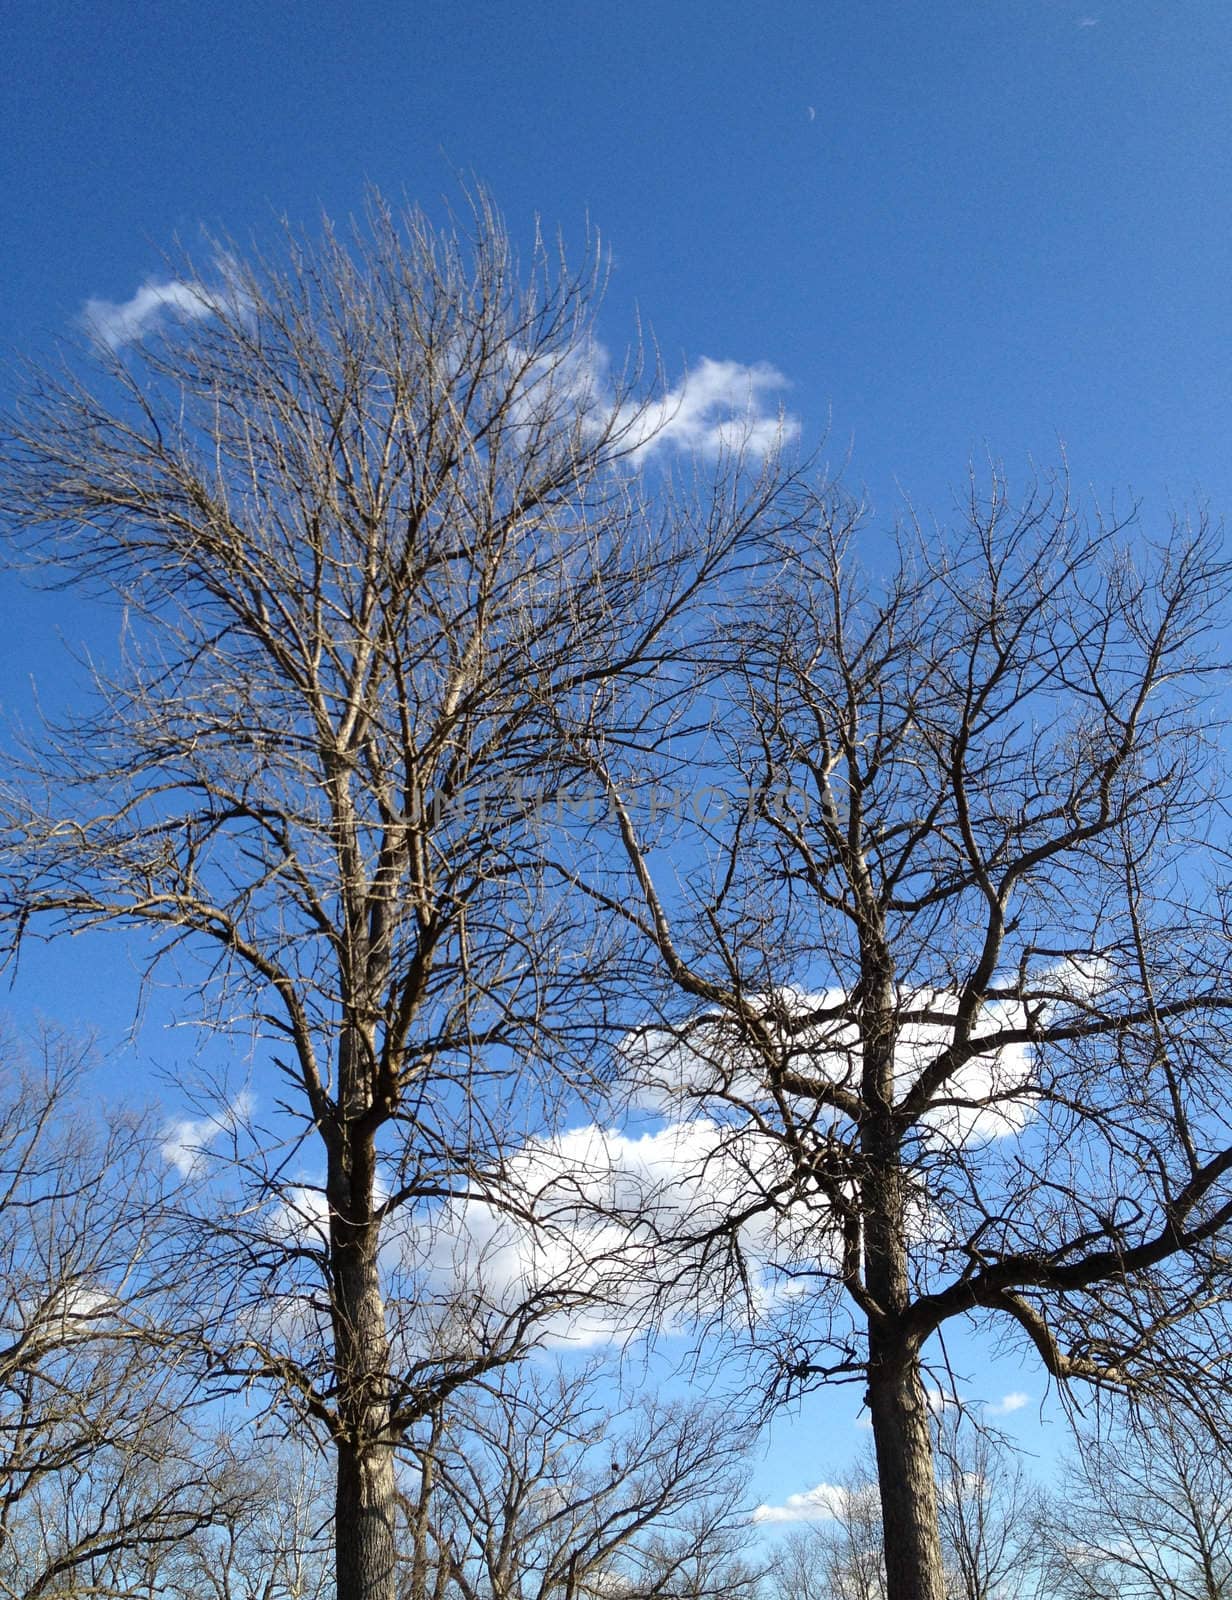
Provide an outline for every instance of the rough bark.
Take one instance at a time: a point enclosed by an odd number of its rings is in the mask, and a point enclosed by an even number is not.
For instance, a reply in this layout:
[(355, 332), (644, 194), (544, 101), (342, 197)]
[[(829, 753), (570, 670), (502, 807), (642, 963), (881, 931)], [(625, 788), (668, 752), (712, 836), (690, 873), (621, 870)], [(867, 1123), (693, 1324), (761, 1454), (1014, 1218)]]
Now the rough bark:
[(871, 1352), (868, 1397), (872, 1421), (883, 1522), (888, 1600), (946, 1600), (945, 1576), (939, 1536), (929, 1409), (917, 1357), (909, 1350), (895, 1349), (892, 1340), (873, 1338)]
[(370, 1141), (360, 1141), (337, 1160), (329, 1187), (333, 1275), (333, 1329), (338, 1395), (336, 1514), (336, 1571), (338, 1600), (395, 1600), (395, 1531), (397, 1508), (388, 1381), (390, 1351), (379, 1273), (379, 1223), (374, 1214), (375, 1165)]
[(871, 1315), (868, 1338), (868, 1403), (871, 1417), (883, 1518), (887, 1600), (945, 1600), (945, 1579), (940, 1540), (929, 1408), (921, 1375), (918, 1345), (903, 1324), (910, 1304), (905, 1177), (901, 1169), (890, 1116), (877, 1119), (869, 1141), (871, 1171), (867, 1183), (866, 1281), (878, 1309)]
[(903, 1128), (894, 1106), (894, 1068), (898, 1031), (893, 963), (887, 940), (883, 910), (875, 895), (863, 856), (853, 851), (853, 876), (860, 912), (863, 1056), (862, 1091), (868, 1111), (864, 1133), (865, 1280), (871, 1299), (868, 1338), (868, 1393), (882, 1510), (888, 1600), (945, 1600), (946, 1589), (940, 1538), (928, 1404), (920, 1373), (919, 1348), (904, 1324), (911, 1302), (908, 1241), (907, 1178), (903, 1168)]
[(338, 1600), (392, 1600), (395, 1593), (395, 1497), (392, 1447), (385, 1441), (340, 1441), (337, 1450), (336, 1529), (336, 1575)]

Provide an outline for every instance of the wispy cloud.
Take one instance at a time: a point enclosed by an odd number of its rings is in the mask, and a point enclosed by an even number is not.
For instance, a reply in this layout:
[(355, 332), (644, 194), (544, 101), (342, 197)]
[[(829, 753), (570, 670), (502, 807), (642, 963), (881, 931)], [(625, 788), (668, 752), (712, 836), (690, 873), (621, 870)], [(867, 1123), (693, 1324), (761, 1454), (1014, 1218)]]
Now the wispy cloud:
[(221, 1137), (236, 1133), (251, 1115), (253, 1104), (252, 1096), (243, 1091), (215, 1113), (197, 1119), (183, 1118), (172, 1121), (165, 1128), (160, 1148), (163, 1159), (185, 1177), (199, 1172), (212, 1144)]
[(1030, 1396), (1020, 1391), (1011, 1391), (1003, 1396), (999, 1401), (987, 1404), (984, 1408), (985, 1414), (993, 1416), (1002, 1416), (1011, 1414), (1025, 1408), (1030, 1402)]
[(87, 299), (81, 315), (81, 323), (94, 341), (105, 349), (115, 350), (158, 330), (170, 318), (197, 320), (212, 314), (214, 307), (209, 298), (197, 287), (181, 280), (146, 279), (130, 299), (120, 302), (97, 298)]
[(525, 361), (513, 402), (517, 418), (529, 431), (571, 414), (580, 420), (584, 433), (611, 439), (614, 453), (637, 461), (667, 448), (711, 459), (725, 453), (764, 457), (798, 437), (801, 423), (776, 400), (789, 386), (787, 378), (773, 365), (703, 357), (672, 386), (648, 402), (622, 395), (620, 379), (613, 374), (610, 353), (600, 341), (587, 336), (549, 359)]
[[(628, 456), (637, 458), (668, 447), (710, 459), (728, 452), (763, 458), (800, 435), (800, 422), (775, 400), (790, 386), (786, 377), (773, 365), (702, 357), (675, 385), (648, 404), (619, 399), (612, 377), (609, 351), (598, 341), (587, 337), (549, 361), (527, 363), (514, 404), (528, 427), (562, 409), (574, 409), (593, 429), (611, 430)], [(223, 256), (216, 263), (222, 282), (217, 286), (175, 278), (148, 278), (127, 301), (88, 298), (78, 319), (96, 345), (112, 352), (161, 330), (170, 320), (196, 321), (218, 314), (225, 308), (243, 311), (248, 303), (234, 263)]]
[(843, 1515), (849, 1500), (849, 1491), (841, 1486), (823, 1482), (808, 1490), (788, 1496), (782, 1505), (761, 1504), (752, 1512), (752, 1521), (756, 1523), (775, 1524), (834, 1520)]
[(1092, 15), (1085, 15), (1078, 18), (1076, 22), (1076, 26), (1081, 29), (1086, 29), (1096, 27), (1099, 22), (1099, 17)]

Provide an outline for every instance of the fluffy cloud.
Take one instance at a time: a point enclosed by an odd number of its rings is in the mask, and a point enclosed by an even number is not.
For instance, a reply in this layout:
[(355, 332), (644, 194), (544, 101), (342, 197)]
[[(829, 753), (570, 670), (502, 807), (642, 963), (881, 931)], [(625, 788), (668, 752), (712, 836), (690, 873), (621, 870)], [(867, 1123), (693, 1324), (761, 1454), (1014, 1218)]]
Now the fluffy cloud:
[(622, 421), (630, 430), (629, 442), (638, 452), (670, 447), (707, 458), (727, 452), (763, 457), (799, 435), (799, 421), (769, 401), (788, 386), (785, 376), (767, 363), (748, 364), (704, 357), (653, 406), (635, 414), (628, 410)]
[[(831, 1207), (822, 1195), (798, 1195), (785, 1207), (782, 1198), (793, 1187), (788, 1155), (766, 1127), (775, 1111), (757, 1064), (716, 1018), (683, 1036), (658, 1026), (628, 1038), (624, 1055), (634, 1108), (655, 1118), (645, 1131), (589, 1124), (529, 1143), (505, 1162), (497, 1190), (395, 1213), (386, 1225), (383, 1260), (391, 1305), (401, 1305), (403, 1336), (410, 1346), (427, 1347), (441, 1325), (509, 1316), (533, 1294), (558, 1308), (542, 1328), (548, 1340), (578, 1346), (625, 1341), (641, 1334), (652, 1306), (660, 1328), (720, 1312), (732, 1286), (712, 1242), (738, 1239), (744, 1282), (757, 1316), (786, 1308), (800, 1290), (790, 1269), (806, 1261), (814, 1271), (837, 1265), (840, 1246)], [(1015, 1136), (1031, 1119), (1032, 1062), (1028, 1050), (1014, 1045), (967, 1062), (925, 1119), (926, 1137), (951, 1150)], [(808, 1025), (792, 1029), (790, 1046), (802, 1071), (851, 1084), (858, 1078), (858, 1043), (841, 990), (814, 994), (792, 991), (767, 1002), (768, 1014), (805, 1016)], [(902, 1095), (945, 1042), (953, 1001), (930, 990), (903, 997), (905, 1007), (930, 1016), (903, 1029), (895, 1065), (898, 1093)], [(181, 1172), (197, 1172), (209, 1145), (237, 1129), (251, 1108), (243, 1097), (212, 1116), (179, 1121), (167, 1130), (162, 1151)], [(269, 1225), (278, 1238), (322, 1239), (326, 1217), (319, 1187), (289, 1188)], [(910, 1224), (918, 1241), (947, 1237), (946, 1215), (917, 1197)], [(988, 1039), (1017, 1020), (1009, 1009), (989, 1005), (977, 1025)], [(1004, 1415), (1026, 1403), (1026, 1396), (1009, 1395), (992, 1412)], [(938, 1411), (947, 1401), (937, 1392), (929, 1400)]]
[[(774, 1116), (773, 1102), (754, 1058), (727, 1020), (719, 1016), (694, 1022), (677, 1032), (653, 1027), (630, 1037), (624, 1047), (633, 1100), (640, 1108), (671, 1118), (713, 1113), (719, 1102)], [(1033, 1069), (1029, 1047), (1017, 1044), (976, 1055), (953, 1074), (922, 1119), (937, 1143), (966, 1148), (1020, 1133), (1030, 1119)], [(840, 1087), (857, 1087), (861, 1070), (861, 1042), (841, 989), (812, 993), (786, 988), (761, 999), (766, 1018), (796, 1069)], [(951, 1038), (947, 1021), (956, 1011), (956, 997), (931, 990), (900, 995), (902, 1010), (930, 1014), (927, 1020), (904, 1022), (897, 1039), (894, 1064), (894, 1092), (901, 1098)], [(1021, 1024), (1021, 1009), (989, 1002), (977, 1021), (984, 1038)], [(791, 1026), (774, 1021), (778, 1015), (792, 1018)]]
[(96, 297), (86, 301), (80, 320), (92, 339), (105, 349), (115, 350), (158, 330), (169, 317), (187, 320), (196, 320), (212, 315), (213, 303), (199, 288), (180, 280), (159, 280), (151, 278), (146, 280), (129, 300), (120, 303)]
[(849, 1491), (840, 1486), (823, 1482), (808, 1490), (788, 1496), (782, 1505), (761, 1504), (752, 1512), (753, 1523), (776, 1524), (835, 1520), (843, 1515), (849, 1500)]
[[(720, 1230), (751, 1194), (769, 1189), (781, 1176), (777, 1149), (771, 1142), (701, 1117), (636, 1134), (589, 1125), (528, 1147), (509, 1164), (506, 1187), (540, 1223), (534, 1228), (497, 1202), (480, 1197), (450, 1202), (427, 1215), (411, 1216), (390, 1231), (386, 1261), (391, 1277), (413, 1281), (419, 1303), (451, 1308), (460, 1301), (509, 1312), (532, 1292), (590, 1297), (553, 1317), (547, 1326), (547, 1341), (580, 1346), (632, 1339), (644, 1330), (648, 1288), (676, 1276), (688, 1248), (658, 1249), (659, 1241)], [(755, 1218), (741, 1230), (741, 1244), (756, 1305), (763, 1311), (792, 1290), (776, 1281), (773, 1263), (793, 1251), (784, 1228), (798, 1230), (809, 1207), (793, 1218)], [(659, 1327), (669, 1327), (683, 1308), (670, 1291), (656, 1306)], [(705, 1293), (692, 1284), (686, 1293), (694, 1310)], [(813, 1247), (819, 1257), (834, 1249), (821, 1237)], [(815, 1212), (807, 1220), (816, 1228), (822, 1220)]]
[[(814, 1270), (837, 1265), (840, 1243), (830, 1204), (820, 1195), (799, 1195), (785, 1208), (781, 1196), (792, 1186), (788, 1155), (758, 1120), (774, 1114), (763, 1079), (716, 1020), (715, 1029), (693, 1029), (689, 1043), (664, 1028), (649, 1028), (627, 1040), (624, 1053), (634, 1106), (656, 1118), (646, 1132), (590, 1124), (530, 1143), (506, 1162), (499, 1192), (472, 1195), (392, 1217), (385, 1232), (384, 1263), (391, 1299), (408, 1308), (403, 1333), (412, 1344), (427, 1344), (443, 1322), (509, 1316), (533, 1294), (561, 1306), (544, 1325), (547, 1341), (582, 1346), (626, 1341), (642, 1333), (652, 1303), (660, 1329), (720, 1311), (731, 1286), (709, 1241), (731, 1236), (735, 1216), (745, 1286), (757, 1316), (785, 1308), (800, 1290), (788, 1269), (806, 1260)], [(926, 1121), (937, 1144), (967, 1146), (1015, 1135), (1030, 1118), (1030, 1054), (1015, 1046), (965, 1064)], [(820, 1020), (795, 1033), (791, 1045), (804, 1070), (850, 1083), (858, 1071), (858, 1046), (840, 991), (811, 995), (793, 992), (776, 1005)], [(951, 1001), (933, 992), (905, 998), (913, 1009), (935, 1015), (903, 1030), (895, 1071), (902, 1094), (944, 1042)], [(289, 1191), (276, 1226), (283, 1235), (321, 1235), (325, 1220), (319, 1189)], [(200, 1147), (235, 1123), (231, 1114), (179, 1125), (164, 1148), (182, 1166), (199, 1158)], [(911, 1225), (919, 1240), (946, 1234), (946, 1217), (916, 1202)], [(981, 1024), (990, 1035), (1015, 1019), (989, 1006)], [(949, 1399), (934, 1392), (929, 1401), (939, 1411)]]

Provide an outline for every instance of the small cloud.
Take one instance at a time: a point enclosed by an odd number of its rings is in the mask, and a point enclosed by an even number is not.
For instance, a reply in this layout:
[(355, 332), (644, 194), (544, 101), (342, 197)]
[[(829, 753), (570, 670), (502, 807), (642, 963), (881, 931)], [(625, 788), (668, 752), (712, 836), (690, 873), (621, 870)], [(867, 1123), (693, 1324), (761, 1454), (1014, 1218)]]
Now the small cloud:
[(177, 1119), (166, 1127), (160, 1149), (164, 1160), (186, 1178), (200, 1172), (210, 1146), (219, 1136), (236, 1133), (252, 1113), (253, 1097), (246, 1092), (238, 1095), (217, 1113), (198, 1119)]
[(997, 1416), (1009, 1415), (1022, 1409), (1029, 1404), (1030, 1398), (1026, 1393), (1019, 1391), (1011, 1391), (1003, 1396), (999, 1401), (987, 1404), (984, 1408), (986, 1415)]
[(210, 315), (215, 308), (200, 289), (184, 281), (148, 279), (129, 300), (120, 303), (96, 297), (86, 301), (80, 321), (96, 344), (111, 351), (138, 340), (162, 326), (168, 316), (189, 320), (196, 320)]
[(782, 1505), (760, 1504), (752, 1514), (752, 1522), (765, 1524), (824, 1521), (836, 1519), (842, 1515), (848, 1503), (849, 1492), (841, 1486), (822, 1483), (806, 1491), (788, 1496)]
[(649, 425), (645, 443), (652, 445), (662, 443), (710, 457), (727, 450), (743, 450), (754, 456), (767, 454), (799, 434), (799, 422), (768, 402), (768, 397), (788, 386), (785, 376), (768, 363), (747, 364), (703, 357), (644, 419)]
[(809, 121), (812, 122), (816, 120), (816, 108), (811, 105), (807, 107), (807, 116)]
[(1076, 26), (1081, 29), (1085, 29), (1092, 28), (1098, 25), (1099, 18), (1091, 15), (1085, 15), (1077, 19)]
[(648, 402), (615, 398), (609, 352), (599, 341), (588, 337), (549, 361), (523, 360), (523, 352), (512, 351), (522, 370), (511, 406), (515, 421), (533, 429), (573, 411), (581, 420), (584, 433), (609, 433), (619, 453), (637, 459), (665, 447), (712, 457), (731, 451), (753, 457), (768, 455), (798, 437), (801, 425), (775, 398), (790, 385), (783, 374), (767, 362), (746, 363), (702, 357), (674, 386)]
[(1042, 976), (1052, 982), (1061, 996), (1080, 1005), (1093, 1005), (1109, 988), (1115, 978), (1115, 968), (1106, 956), (1096, 951), (1072, 954)]

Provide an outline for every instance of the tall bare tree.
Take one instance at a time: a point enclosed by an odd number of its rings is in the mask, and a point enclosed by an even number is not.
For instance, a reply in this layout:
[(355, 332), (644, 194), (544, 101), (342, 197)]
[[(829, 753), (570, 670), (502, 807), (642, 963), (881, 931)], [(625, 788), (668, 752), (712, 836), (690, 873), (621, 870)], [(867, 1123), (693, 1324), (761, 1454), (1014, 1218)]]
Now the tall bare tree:
[(224, 249), (204, 272), (183, 264), (175, 298), (186, 315), (138, 344), (99, 335), (88, 374), (35, 377), (4, 435), (5, 513), (12, 535), (45, 577), (118, 599), (127, 622), (121, 663), (96, 675), (92, 708), (50, 732), (5, 798), (4, 868), (10, 939), (110, 925), (139, 931), (155, 964), (177, 955), (184, 993), (225, 1030), (248, 1024), (275, 1049), (291, 1119), (250, 1140), (238, 1111), (223, 1115), (247, 1189), (202, 1250), (230, 1249), (239, 1303), (210, 1306), (213, 1370), (269, 1382), (331, 1439), (337, 1460), (337, 1577), (342, 1600), (391, 1600), (395, 1580), (393, 1451), (406, 1429), (460, 1383), (512, 1357), (570, 1291), (454, 1295), (452, 1346), (425, 1328), (419, 1286), (432, 1280), (426, 1216), (460, 1197), (527, 1211), (505, 1158), (563, 1083), (588, 1076), (586, 1042), (604, 1022), (604, 950), (585, 905), (544, 864), (543, 834), (560, 767), (546, 708), (575, 719), (670, 666), (690, 612), (751, 540), (778, 487), (775, 467), (746, 472), (733, 423), (719, 472), (690, 494), (644, 493), (635, 462), (662, 414), (636, 402), (629, 381), (602, 373), (592, 335), (595, 274), (574, 275), (540, 244), (522, 277), (503, 225), (481, 197), (462, 236), (374, 203), (351, 236), (285, 237), (278, 259), (248, 263)]
[[(781, 575), (742, 625), (719, 631), (697, 691), (712, 707), (709, 739), (691, 744), (695, 785), (710, 785), (655, 850), (602, 729), (589, 741), (591, 766), (610, 795), (628, 880), (607, 899), (635, 922), (663, 977), (660, 1012), (624, 1050), (636, 1091), (696, 1126), (692, 1147), (722, 1203), (683, 1219), (671, 1188), (646, 1197), (638, 1227), (659, 1261), (676, 1239), (675, 1296), (691, 1283), (704, 1310), (755, 1290), (754, 1330), (776, 1327), (779, 1387), (855, 1381), (867, 1395), (875, 1441), (890, 1600), (941, 1600), (945, 1583), (923, 1366), (931, 1339), (954, 1318), (992, 1323), (1025, 1340), (1054, 1379), (1146, 1392), (1189, 1389), (1219, 1378), (1227, 1362), (1225, 1229), (1232, 1219), (1232, 973), (1229, 969), (1222, 665), (1229, 585), (1216, 534), (1178, 524), (1157, 544), (1120, 527), (1082, 525), (1059, 485), (1014, 508), (998, 481), (986, 497), (975, 490), (956, 531), (919, 530), (862, 551), (862, 509), (835, 492), (803, 497)], [(664, 732), (647, 725), (645, 746), (661, 749)]]

